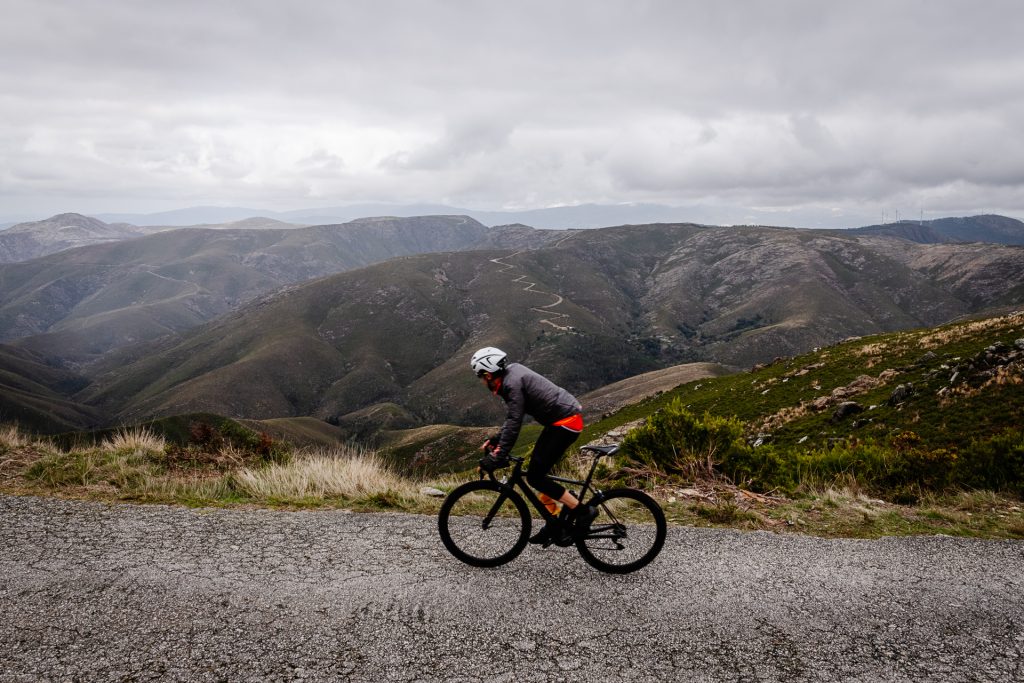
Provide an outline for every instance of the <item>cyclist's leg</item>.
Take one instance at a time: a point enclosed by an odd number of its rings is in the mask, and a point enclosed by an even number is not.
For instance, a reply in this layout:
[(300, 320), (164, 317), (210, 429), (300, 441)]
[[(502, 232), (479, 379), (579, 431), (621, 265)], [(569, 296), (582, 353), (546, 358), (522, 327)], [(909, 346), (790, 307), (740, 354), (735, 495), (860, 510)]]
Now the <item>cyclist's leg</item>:
[(572, 502), (568, 504), (570, 508), (575, 508), (577, 501), (558, 483), (547, 478), (547, 476), (569, 447), (579, 437), (579, 433), (560, 427), (545, 427), (535, 444), (527, 475), (527, 483), (532, 487), (556, 500), (566, 502), (565, 497), (572, 498)]
[[(570, 510), (576, 507), (578, 501), (567, 490), (558, 483), (551, 480), (547, 476), (569, 447), (578, 437), (578, 433), (561, 427), (549, 427), (544, 428), (534, 447), (526, 477), (528, 484), (550, 499), (564, 503)], [(530, 540), (531, 543), (547, 545), (554, 541), (564, 545), (572, 541), (565, 530), (554, 531), (545, 524)]]
[[(593, 520), (598, 514), (598, 510), (591, 505), (581, 505), (579, 500), (570, 492), (556, 482), (547, 479), (547, 475), (572, 443), (576, 442), (580, 432), (563, 427), (551, 426), (544, 429), (535, 446), (526, 481), (533, 487), (563, 503), (569, 510), (567, 522), (575, 528), (577, 533), (581, 533), (588, 528)], [(557, 492), (561, 492), (561, 496), (555, 496)]]

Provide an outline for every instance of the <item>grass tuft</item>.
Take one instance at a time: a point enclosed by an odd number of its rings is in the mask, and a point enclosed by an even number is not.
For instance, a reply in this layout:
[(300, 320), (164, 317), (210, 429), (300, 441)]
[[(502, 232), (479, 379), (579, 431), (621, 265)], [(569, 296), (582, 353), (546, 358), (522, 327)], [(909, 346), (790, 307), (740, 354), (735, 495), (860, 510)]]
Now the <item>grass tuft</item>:
[(0, 428), (0, 453), (28, 446), (32, 443), (32, 439), (20, 431), (17, 425), (2, 425)]
[(288, 464), (274, 464), (260, 468), (244, 468), (232, 475), (237, 489), (244, 494), (254, 498), (279, 501), (336, 498), (358, 499), (376, 495), (385, 495), (390, 500), (399, 497), (414, 497), (419, 495), (410, 481), (402, 478), (389, 468), (381, 457), (373, 453), (351, 448), (342, 448), (331, 451), (320, 451), (298, 456)]
[(166, 445), (165, 439), (147, 428), (131, 428), (123, 427), (102, 442), (101, 449), (111, 452), (123, 452), (162, 453)]

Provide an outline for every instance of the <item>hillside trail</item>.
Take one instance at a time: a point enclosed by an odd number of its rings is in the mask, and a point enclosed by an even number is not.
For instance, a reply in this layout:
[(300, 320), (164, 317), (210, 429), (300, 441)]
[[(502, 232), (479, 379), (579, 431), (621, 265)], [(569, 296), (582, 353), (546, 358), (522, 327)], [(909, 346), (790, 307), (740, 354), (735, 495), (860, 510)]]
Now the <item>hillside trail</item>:
[(146, 267), (144, 272), (157, 278), (178, 284), (190, 285), (194, 290), (190, 292), (182, 292), (167, 300), (173, 300), (198, 295), (202, 292), (202, 288), (195, 282), (173, 278), (157, 273), (152, 270), (152, 266), (148, 266), (148, 264), (142, 264)]
[[(541, 306), (530, 307), (532, 311), (552, 316), (538, 320), (541, 324), (545, 324), (563, 332), (575, 332), (574, 327), (562, 323), (568, 322), (570, 318), (569, 314), (551, 310), (564, 302), (564, 297), (554, 293), (536, 289), (537, 282), (526, 281), (527, 275), (523, 274), (515, 278), (511, 282), (525, 285), (523, 291), (554, 297), (554, 302)], [(519, 250), (505, 257), (494, 258), (489, 261), (502, 267), (499, 273), (506, 273), (517, 268), (512, 264), (507, 262), (503, 259), (512, 259), (526, 250)], [(561, 239), (552, 246), (559, 246), (568, 239), (573, 237), (575, 233), (571, 233)]]
[[(197, 283), (191, 281), (168, 277), (154, 271), (155, 266), (148, 264), (140, 264), (134, 272), (147, 274), (157, 278), (181, 285), (188, 285), (192, 291), (181, 291), (173, 295), (146, 305), (164, 304), (200, 295), (203, 290)], [(78, 305), (86, 304), (104, 294), (102, 287), (85, 298)], [(122, 268), (120, 264), (90, 263), (89, 266), (113, 269)], [(110, 309), (104, 313), (108, 313), (135, 308), (137, 304), (133, 304), (115, 309)]]

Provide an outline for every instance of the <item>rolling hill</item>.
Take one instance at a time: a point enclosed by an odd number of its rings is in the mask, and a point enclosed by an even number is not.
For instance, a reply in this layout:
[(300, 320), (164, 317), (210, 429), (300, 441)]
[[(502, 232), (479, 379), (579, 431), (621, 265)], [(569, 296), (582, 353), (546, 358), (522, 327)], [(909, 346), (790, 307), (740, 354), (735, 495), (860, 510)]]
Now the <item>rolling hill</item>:
[(86, 379), (71, 372), (48, 364), (45, 360), (30, 352), (0, 344), (0, 422), (15, 422), (28, 429), (44, 432), (69, 431), (100, 425), (106, 420), (103, 413), (68, 398), (89, 383)]
[(896, 237), (920, 243), (970, 242), (1016, 245), (1024, 245), (1024, 223), (1012, 218), (996, 215), (981, 215), (969, 217), (953, 217), (922, 221), (912, 221), (906, 220), (888, 224), (867, 226), (850, 231), (857, 234)]
[(625, 437), (624, 457), (648, 457), (654, 449), (685, 451), (686, 434), (671, 425), (685, 424), (680, 415), (736, 419), (747, 446), (716, 456), (716, 473), (755, 490), (791, 490), (803, 485), (848, 485), (901, 502), (915, 502), (926, 491), (976, 489), (1024, 494), (1024, 310), (1003, 315), (966, 320), (946, 325), (854, 339), (737, 374), (690, 383), (629, 406), (587, 427), (581, 440), (621, 440), (622, 433), (646, 420), (648, 426)]
[(795, 354), (854, 336), (934, 325), (979, 311), (1024, 301), (1024, 251), (1021, 247), (914, 243), (894, 238), (775, 228), (711, 228), (692, 225), (649, 225), (567, 233), (548, 246), (530, 251), (476, 251), (407, 257), (297, 285), (247, 305), (178, 338), (116, 354), (94, 368), (93, 383), (76, 398), (122, 420), (201, 410), (237, 417), (262, 418), (309, 415), (332, 421), (383, 404), (401, 425), (438, 423), (491, 424), (501, 417), (501, 405), (483, 392), (466, 369), (466, 358), (480, 345), (495, 344), (578, 394), (636, 374), (689, 361), (711, 361), (739, 367)]
[[(75, 248), (128, 240), (169, 230), (180, 229), (186, 226), (154, 225), (139, 226), (123, 222), (107, 223), (96, 218), (68, 212), (44, 220), (17, 224), (0, 232), (0, 264), (26, 261)], [(292, 229), (303, 226), (261, 217), (253, 217), (226, 223), (192, 225), (187, 227), (194, 229), (230, 229), (243, 230), (266, 229)]]
[(120, 241), (145, 235), (145, 230), (124, 223), (108, 224), (96, 219), (78, 214), (70, 213), (57, 215), (45, 220), (18, 224), (0, 232), (0, 264), (23, 261), (82, 246)]
[(181, 332), (228, 312), (261, 295), (284, 286), (405, 255), (503, 245), (536, 246), (561, 234), (534, 230), (523, 226), (489, 229), (466, 217), (441, 216), (398, 219), (366, 219), (347, 224), (284, 229), (184, 229), (167, 231), (130, 240), (73, 249), (25, 262), (0, 265), (0, 340), (79, 366), (122, 346)]

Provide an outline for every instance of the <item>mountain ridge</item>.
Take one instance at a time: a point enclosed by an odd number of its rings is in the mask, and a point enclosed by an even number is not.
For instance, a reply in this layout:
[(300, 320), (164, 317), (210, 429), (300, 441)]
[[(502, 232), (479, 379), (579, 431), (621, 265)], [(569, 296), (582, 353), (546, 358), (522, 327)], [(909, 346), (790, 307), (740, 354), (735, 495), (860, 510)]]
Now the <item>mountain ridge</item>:
[(489, 229), (467, 217), (364, 218), (347, 224), (288, 229), (181, 229), (57, 253), (22, 263), (0, 265), (0, 340), (25, 346), (24, 337), (34, 336), (32, 347), (50, 356), (81, 364), (120, 346), (179, 332), (229, 311), (259, 295), (287, 285), (397, 257), (417, 253), (476, 248), (507, 243), (523, 247), (540, 244), (561, 234), (517, 227)]
[(952, 217), (922, 221), (905, 220), (894, 223), (866, 226), (849, 230), (856, 234), (898, 237), (910, 241), (922, 243), (977, 242), (1012, 245), (1024, 245), (1024, 222), (1004, 216), (988, 214), (968, 217)]
[[(591, 229), (616, 226), (679, 222), (680, 214), (674, 208), (657, 205), (635, 205), (612, 207), (592, 205), (514, 212), (468, 212), (441, 205), (396, 206), (368, 204), (342, 208), (333, 215), (302, 211), (258, 215), (254, 210), (211, 207), (154, 214), (149, 218), (134, 214), (108, 215), (108, 221), (121, 218), (120, 222), (105, 223), (100, 219), (79, 214), (62, 214), (40, 221), (18, 224), (0, 232), (0, 263), (19, 262), (76, 247), (138, 237), (175, 229), (291, 229), (322, 225), (353, 223), (366, 220), (389, 220), (437, 215), (465, 216), (491, 227), (514, 225), (544, 229)], [(846, 230), (858, 234), (891, 236), (922, 243), (961, 242), (987, 242), (1001, 244), (1024, 244), (1024, 222), (996, 214), (870, 225)], [(127, 219), (143, 219), (141, 225), (131, 224)], [(579, 218), (557, 218), (566, 215)]]
[[(132, 364), (117, 364), (128, 380), (109, 374), (98, 378), (79, 398), (127, 419), (227, 406), (229, 416), (258, 418), (308, 415), (332, 420), (377, 404), (394, 403), (422, 422), (489, 423), (501, 412), (465, 370), (465, 360), (476, 347), (495, 344), (578, 394), (619, 379), (686, 361), (716, 362), (740, 367), (808, 350), (854, 336), (934, 325), (986, 308), (1023, 302), (1024, 248), (985, 246), (1003, 276), (975, 278), (959, 269), (978, 255), (979, 245), (914, 245), (891, 238), (842, 236), (798, 230), (655, 225), (569, 233), (556, 244), (532, 251), (458, 252), (409, 257), (292, 286), (201, 327)], [(910, 255), (902, 262), (879, 247)]]
[(82, 246), (125, 240), (144, 235), (144, 231), (135, 226), (122, 223), (108, 223), (80, 214), (69, 213), (57, 215), (40, 221), (17, 224), (0, 232), (0, 264), (23, 261)]

